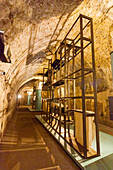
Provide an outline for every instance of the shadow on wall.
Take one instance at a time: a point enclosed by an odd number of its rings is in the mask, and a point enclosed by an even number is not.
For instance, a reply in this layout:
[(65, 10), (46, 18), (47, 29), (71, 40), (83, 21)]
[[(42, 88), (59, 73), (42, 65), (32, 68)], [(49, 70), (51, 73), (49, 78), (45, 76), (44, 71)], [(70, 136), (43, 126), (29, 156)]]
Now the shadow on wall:
[[(41, 51), (39, 52), (35, 55), (33, 55), (33, 53), (35, 45), (37, 42), (36, 43), (37, 28), (35, 24), (34, 23), (31, 27), (30, 32), (29, 45), (28, 50), (28, 54), (26, 62), (26, 65), (38, 63), (42, 63), (45, 58), (46, 60), (46, 56), (45, 52)], [(60, 17), (55, 29), (48, 45), (47, 49), (46, 50), (46, 54), (48, 50), (52, 53), (51, 49), (50, 48), (52, 47), (50, 47), (52, 43), (56, 42), (57, 45), (57, 40), (54, 41), (53, 38), (54, 40), (54, 36), (58, 38), (58, 37), (60, 34), (62, 30), (65, 25), (65, 24), (67, 21), (67, 20), (73, 11), (73, 9), (68, 15), (65, 20), (64, 22), (63, 20), (62, 28), (60, 28), (59, 33), (57, 29), (58, 29), (59, 25), (62, 20), (62, 19), (65, 14), (65, 12), (60, 16), (62, 17)]]
[(26, 62), (26, 65), (33, 64), (39, 63), (38, 64), (43, 62), (45, 59), (45, 52), (41, 51), (40, 52), (33, 56), (32, 54), (28, 54)]
[[(57, 1), (54, 2), (54, 1), (47, 2), (46, 0), (42, 1), (30, 1), (30, 4), (28, 0), (27, 3), (28, 4), (29, 4), (33, 10), (32, 13), (32, 20), (36, 22), (39, 22), (43, 20), (41, 19), (50, 19), (48, 18), (53, 17), (61, 14), (61, 17), (60, 17), (55, 29), (52, 36), (48, 46), (49, 49), (50, 47), (51, 42), (53, 43), (54, 36), (57, 36), (57, 39), (64, 26), (67, 20), (75, 8), (79, 7), (78, 6), (82, 1), (83, 0), (79, 1), (73, 0), (75, 1), (70, 1), (70, 2), (66, 0), (60, 1), (59, 2)], [(26, 65), (31, 64), (33, 64), (37, 62), (40, 63), (42, 63), (45, 57), (45, 53), (41, 51), (37, 54), (34, 57), (33, 55), (34, 47), (36, 42), (37, 28), (35, 24), (34, 23), (31, 27), (30, 34), (29, 43), (28, 54), (27, 58)], [(57, 30), (59, 26), (59, 24), (63, 17), (64, 15), (65, 17), (66, 13), (69, 13), (64, 22), (63, 23), (62, 28), (59, 29), (58, 35), (56, 35)], [(41, 8), (38, 7), (41, 6)]]
[(45, 0), (39, 0), (41, 1), (34, 0), (30, 0), (22, 1), (24, 0), (16, 1), (9, 1), (5, 0), (0, 3), (1, 18), (0, 21), (0, 28), (4, 29), (4, 30), (6, 34), (9, 38), (13, 38), (16, 34), (22, 32), (24, 28), (33, 22), (34, 23), (41, 23), (43, 19), (44, 20), (49, 19), (49, 18), (58, 16), (65, 12), (65, 14), (68, 13), (78, 7), (83, 0), (61, 0), (56, 1), (50, 0), (49, 1)]
[(57, 1), (49, 0), (51, 1), (44, 0), (38, 1), (30, 0), (32, 1), (27, 0), (27, 2), (25, 3), (29, 4), (29, 6), (33, 9), (32, 14), (32, 20), (37, 22), (38, 23), (42, 21), (44, 19), (48, 19), (52, 17), (58, 16), (63, 13), (65, 12), (65, 14), (68, 13), (76, 8), (80, 5), (83, 0), (72, 0), (74, 1), (70, 0), (61, 0)]

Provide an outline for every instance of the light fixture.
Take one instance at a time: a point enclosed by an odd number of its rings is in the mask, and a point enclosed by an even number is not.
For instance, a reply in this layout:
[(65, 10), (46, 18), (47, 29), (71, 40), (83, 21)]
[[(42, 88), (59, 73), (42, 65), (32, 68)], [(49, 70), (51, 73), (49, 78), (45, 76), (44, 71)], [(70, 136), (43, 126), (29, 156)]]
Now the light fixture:
[(30, 95), (33, 93), (31, 91), (27, 91), (27, 94)]
[(4, 34), (4, 31), (2, 30), (0, 30), (0, 33), (3, 34)]
[(39, 86), (38, 89), (42, 89), (42, 86), (43, 82), (39, 82)]
[(20, 93), (18, 96), (18, 99), (22, 98), (21, 97)]

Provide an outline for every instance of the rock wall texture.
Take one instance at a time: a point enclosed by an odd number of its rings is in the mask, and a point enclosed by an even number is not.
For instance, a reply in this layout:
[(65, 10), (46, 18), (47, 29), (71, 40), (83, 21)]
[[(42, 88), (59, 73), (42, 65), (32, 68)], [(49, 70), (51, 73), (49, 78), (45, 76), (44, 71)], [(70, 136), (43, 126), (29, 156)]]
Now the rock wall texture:
[[(112, 1), (104, 1), (98, 0), (100, 1), (85, 1), (80, 5), (78, 9), (82, 10), (80, 8), (81, 6), (83, 11), (80, 11), (84, 14), (92, 17), (94, 22), (94, 30), (95, 48), (96, 68), (97, 74), (97, 78), (98, 106), (98, 110), (100, 121), (100, 122), (108, 125), (113, 124), (113, 122), (108, 119), (110, 119), (109, 112), (109, 104), (108, 97), (113, 95), (112, 89), (113, 89), (111, 67), (111, 63), (110, 52), (113, 51), (113, 5)], [(84, 4), (85, 7), (82, 7), (83, 4)]]
[[(95, 0), (97, 1), (90, 0), (86, 0), (80, 4), (78, 8), (74, 10), (71, 14), (64, 27), (62, 31), (58, 36), (57, 39), (63, 39), (66, 34), (74, 21), (75, 21), (77, 17), (80, 13), (89, 16), (93, 18), (94, 30), (94, 34), (95, 54), (96, 67), (97, 77), (97, 84), (98, 108), (99, 120), (100, 122), (110, 126), (110, 125), (113, 126), (113, 121), (110, 120), (109, 102), (108, 98), (109, 96), (113, 96), (113, 85), (112, 81), (113, 81), (111, 69), (111, 59), (110, 54), (112, 50), (113, 52), (113, 4), (112, 0)], [(86, 55), (87, 60), (86, 61), (88, 65), (90, 62), (88, 52), (87, 50)], [(77, 28), (75, 28), (75, 29), (70, 37), (73, 38), (74, 34), (77, 30)], [(89, 100), (88, 105), (93, 105)], [(56, 31), (60, 33), (60, 29)], [(52, 49), (51, 43), (49, 47)], [(58, 42), (57, 43), (53, 46), (57, 46)], [(90, 85), (90, 81), (89, 79), (89, 83), (88, 87)], [(56, 36), (53, 36), (53, 40), (54, 38)]]
[(12, 87), (11, 86), (7, 81), (5, 77), (6, 76), (1, 76), (0, 79), (0, 90), (1, 94), (0, 97), (1, 95), (0, 100), (0, 136), (2, 137), (4, 131), (8, 121), (9, 121), (15, 109), (16, 103), (16, 93), (14, 88)]
[(27, 81), (33, 77), (40, 79), (37, 75), (38, 72), (42, 72), (43, 67), (47, 66), (45, 51), (46, 47), (47, 47), (56, 25), (59, 19), (60, 15), (64, 15), (69, 12), (74, 10), (82, 1), (78, 1), (76, 0), (72, 1), (62, 0), (64, 1), (40, 0), (42, 1), (34, 0), (19, 0), (21, 1), (15, 0), (0, 0), (0, 30), (4, 30), (5, 38), (5, 45), (10, 48), (11, 58), (11, 64), (5, 64), (1, 62), (0, 65), (0, 69), (6, 72), (6, 75), (0, 77), (0, 82), (1, 84), (0, 89), (2, 97), (1, 96), (0, 113), (1, 120), (0, 127), (0, 133), (2, 134), (7, 123), (7, 121), (11, 115), (15, 107), (16, 98), (16, 94), (21, 85), (22, 85)]
[[(37, 73), (42, 72), (43, 67), (47, 67), (46, 53), (49, 49), (54, 51), (58, 44), (64, 37), (77, 17), (81, 13), (87, 15), (93, 18), (94, 24), (95, 51), (96, 62), (97, 80), (98, 102), (98, 110), (100, 117), (100, 121), (107, 124), (111, 123), (109, 116), (109, 107), (108, 96), (113, 96), (113, 89), (111, 67), (111, 63), (110, 52), (113, 51), (113, 5), (112, 0), (83, 0), (85, 1), (79, 0), (54, 0), (56, 1), (48, 0), (0, 0), (0, 29), (5, 31), (5, 43), (9, 46), (11, 55), (11, 59), (12, 63), (8, 64), (0, 63), (0, 68), (6, 72), (6, 75), (0, 77), (0, 84), (1, 82), (0, 90), (2, 95), (0, 105), (0, 113), (2, 122), (6, 120), (3, 126), (1, 122), (1, 133), (4, 129), (5, 125), (7, 122), (8, 115), (12, 112), (10, 108), (11, 108), (15, 105), (16, 99), (15, 95), (21, 85), (25, 82), (32, 77), (37, 75)], [(2, 112), (6, 109), (5, 113)]]

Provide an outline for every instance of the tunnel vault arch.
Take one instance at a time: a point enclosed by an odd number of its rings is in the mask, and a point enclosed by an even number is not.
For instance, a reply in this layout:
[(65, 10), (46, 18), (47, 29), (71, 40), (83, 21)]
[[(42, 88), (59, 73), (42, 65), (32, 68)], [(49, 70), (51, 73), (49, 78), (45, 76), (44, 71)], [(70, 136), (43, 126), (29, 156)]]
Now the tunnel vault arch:
[[(100, 5), (100, 1), (87, 0), (85, 1), (79, 0), (69, 1), (65, 0), (61, 1), (31, 1), (27, 1), (21, 0), (17, 2), (16, 0), (11, 1), (5, 0), (1, 0), (0, 5), (1, 16), (0, 19), (0, 29), (5, 31), (5, 40), (10, 47), (11, 55), (11, 64), (5, 64), (0, 61), (0, 68), (6, 72), (6, 75), (0, 77), (0, 89), (2, 95), (0, 99), (0, 113), (2, 118), (0, 124), (0, 132), (2, 135), (8, 120), (14, 112), (16, 99), (16, 95), (19, 89), (26, 83), (34, 77), (41, 80), (41, 77), (38, 77), (38, 73), (43, 71), (43, 67), (47, 66), (46, 54), (49, 55), (54, 52), (60, 42), (64, 37), (70, 28), (72, 24), (80, 13), (92, 17), (94, 22), (95, 53), (96, 62), (98, 97), (98, 105), (99, 115), (101, 111), (109, 121), (108, 95), (113, 95), (112, 89), (112, 81), (110, 53), (113, 49), (112, 43), (109, 30), (112, 30), (113, 15), (112, 10), (112, 0), (107, 1), (101, 0), (101, 8)], [(108, 44), (110, 40), (110, 48)]]

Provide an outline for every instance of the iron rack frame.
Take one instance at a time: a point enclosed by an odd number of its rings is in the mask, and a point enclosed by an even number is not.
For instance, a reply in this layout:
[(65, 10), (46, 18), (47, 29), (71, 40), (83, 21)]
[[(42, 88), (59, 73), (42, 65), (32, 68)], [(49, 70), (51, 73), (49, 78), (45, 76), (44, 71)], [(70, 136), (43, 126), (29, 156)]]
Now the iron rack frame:
[[(82, 157), (86, 158), (90, 158), (95, 157), (100, 155), (99, 133), (98, 123), (97, 104), (97, 99), (96, 78), (95, 64), (94, 45), (93, 25), (93, 21), (90, 17), (80, 14), (68, 32), (58, 48), (55, 53), (55, 61), (49, 60), (48, 64), (48, 68), (44, 68), (43, 71), (43, 85), (45, 84), (47, 88), (46, 87), (47, 93), (47, 98), (43, 98), (43, 103), (46, 102), (47, 104), (46, 115), (46, 119), (48, 123), (61, 135), (61, 127), (63, 124), (64, 128), (64, 139), (68, 142), (66, 138), (67, 137), (67, 133), (66, 128), (68, 125), (68, 132), (70, 131), (69, 127), (69, 123), (75, 125), (75, 119), (70, 120), (69, 114), (71, 112), (75, 113), (78, 112), (83, 115), (82, 116), (83, 128), (83, 153), (78, 152)], [(95, 122), (96, 145), (96, 153), (93, 155), (88, 156), (87, 141), (87, 130), (86, 132), (87, 126), (86, 122), (87, 117), (93, 117)], [(89, 74), (92, 74), (93, 80), (93, 96), (89, 95), (88, 97), (85, 93), (85, 76)], [(91, 49), (91, 56), (92, 60), (91, 67), (86, 68), (85, 65), (84, 55), (84, 51), (89, 45)], [(94, 100), (94, 112), (88, 112), (86, 109), (86, 100), (89, 99)], [(75, 96), (76, 92), (76, 80), (78, 79), (81, 78), (82, 94), (81, 96)], [(80, 30), (79, 32), (73, 39), (69, 37), (69, 36), (71, 32), (74, 28), (76, 26), (77, 22), (79, 22)], [(79, 55), (80, 55), (80, 59), (81, 67), (82, 68), (76, 69), (75, 64), (75, 58)], [(75, 108), (77, 98), (82, 100), (82, 110), (78, 109)], [(55, 115), (53, 105), (56, 101), (59, 105), (59, 110), (57, 115), (56, 113)], [(84, 34), (84, 30), (88, 27), (90, 31), (90, 37), (85, 37)], [(58, 87), (60, 96), (59, 97), (55, 97), (54, 95), (54, 91), (56, 87)], [(70, 95), (70, 86), (69, 81), (72, 81), (73, 91), (73, 95), (74, 96)], [(69, 105), (70, 100), (73, 100), (73, 104), (72, 108), (67, 108), (67, 105)], [(64, 86), (64, 95), (62, 98), (61, 93), (61, 87)], [(72, 70), (73, 70), (70, 74), (69, 65), (71, 60), (72, 64)], [(56, 82), (54, 82), (54, 78), (57, 73), (59, 73), (59, 79), (57, 78)], [(47, 71), (46, 75), (48, 78), (46, 84), (44, 79), (45, 75), (45, 71)], [(62, 101), (64, 104), (64, 112), (63, 114), (62, 109), (61, 107)], [(57, 120), (57, 128), (55, 129), (55, 124)], [(75, 127), (74, 128), (74, 137), (76, 136), (75, 131)], [(84, 47), (84, 42), (88, 42), (87, 43)], [(72, 51), (71, 58), (70, 55), (70, 51)], [(61, 119), (62, 115), (63, 117), (63, 122)], [(63, 70), (63, 78), (62, 75), (62, 68)], [(86, 24), (84, 24), (84, 19), (86, 22)], [(53, 123), (53, 120), (55, 120), (55, 123)], [(78, 75), (76, 77), (76, 74), (80, 74)], [(71, 143), (69, 144), (73, 147)]]

